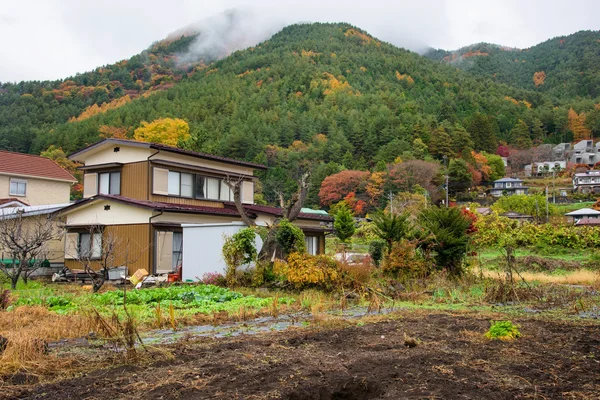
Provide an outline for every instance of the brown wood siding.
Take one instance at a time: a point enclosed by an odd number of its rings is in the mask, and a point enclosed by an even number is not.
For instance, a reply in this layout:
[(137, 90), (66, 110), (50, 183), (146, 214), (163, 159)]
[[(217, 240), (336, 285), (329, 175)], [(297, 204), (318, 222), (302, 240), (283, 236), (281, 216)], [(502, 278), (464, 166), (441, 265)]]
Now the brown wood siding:
[(219, 208), (224, 208), (224, 204), (222, 202), (218, 201), (203, 200), (197, 199), (176, 197), (172, 196), (158, 195), (152, 194), (150, 198), (151, 201), (161, 202), (173, 204), (178, 204), (191, 205), (212, 207)]
[(148, 186), (149, 182), (148, 175), (148, 161), (143, 161), (141, 162), (131, 163), (123, 165), (121, 174), (121, 195), (129, 198), (141, 200), (147, 200), (149, 193)]
[[(111, 236), (117, 238), (117, 247), (115, 253), (116, 257), (114, 262), (114, 266), (119, 266), (127, 264), (129, 276), (139, 269), (145, 269), (151, 272), (151, 266), (150, 262), (153, 249), (150, 242), (150, 224), (133, 224), (131, 225), (118, 225), (106, 226), (103, 233), (103, 240)], [(66, 259), (65, 266), (71, 269), (83, 269), (83, 265), (77, 260)], [(99, 262), (94, 261), (91, 264), (92, 269), (98, 270), (102, 267)]]
[(325, 254), (325, 235), (319, 235), (318, 238), (318, 246), (317, 253), (320, 254)]

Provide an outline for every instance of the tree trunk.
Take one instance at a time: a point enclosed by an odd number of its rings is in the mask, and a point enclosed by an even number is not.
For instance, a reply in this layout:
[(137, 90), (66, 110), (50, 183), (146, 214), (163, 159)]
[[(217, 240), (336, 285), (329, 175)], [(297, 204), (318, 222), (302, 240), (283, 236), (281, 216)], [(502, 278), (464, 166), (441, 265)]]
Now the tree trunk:
[(277, 249), (276, 234), (276, 229), (272, 228), (268, 232), (267, 236), (259, 253), (258, 258), (259, 262), (270, 262)]
[[(305, 172), (300, 179), (298, 192), (295, 194), (286, 207), (283, 196), (280, 192), (280, 201), (282, 209), (283, 217), (288, 219), (291, 222), (297, 218), (306, 199), (308, 192), (309, 184), (308, 179), (310, 174)], [(224, 182), (232, 191), (234, 195), (234, 200), (235, 206), (243, 221), (248, 227), (252, 227), (256, 226), (255, 221), (250, 218), (243, 206), (241, 199), (241, 187), (243, 180), (240, 178), (236, 179), (228, 178)], [(269, 229), (258, 257), (259, 262), (265, 261), (270, 262), (274, 256), (277, 249), (276, 234), (276, 228), (278, 221), (277, 218)]]

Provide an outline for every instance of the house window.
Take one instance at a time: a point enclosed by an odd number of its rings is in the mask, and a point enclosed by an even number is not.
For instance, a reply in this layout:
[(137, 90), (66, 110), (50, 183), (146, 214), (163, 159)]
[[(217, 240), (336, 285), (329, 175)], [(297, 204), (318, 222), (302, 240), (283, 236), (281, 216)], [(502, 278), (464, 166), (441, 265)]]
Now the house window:
[(307, 253), (311, 255), (315, 255), (318, 254), (318, 237), (316, 236), (305, 236), (305, 241)]
[(106, 172), (104, 173), (99, 173), (98, 176), (99, 193), (102, 194), (120, 195), (120, 172)]
[(98, 232), (93, 233), (79, 233), (78, 244), (78, 259), (100, 259), (102, 255), (102, 233)]
[(27, 181), (23, 180), (15, 179), (11, 179), (10, 182), (10, 195), (19, 196), (24, 196), (26, 195), (26, 191)]
[(216, 200), (230, 201), (234, 200), (233, 192), (225, 183), (223, 179), (195, 174), (173, 171), (168, 171), (166, 193), (171, 196), (190, 198)]
[(182, 261), (183, 239), (183, 232), (173, 232), (173, 241), (172, 260), (172, 264), (173, 270), (177, 271), (176, 270), (178, 266), (182, 265)]
[(219, 199), (220, 187), (220, 180), (216, 178), (210, 177), (204, 177), (204, 194), (206, 199)]
[(193, 174), (187, 173), (183, 173), (172, 171), (168, 171), (168, 194), (174, 196), (188, 197), (189, 198), (193, 197), (193, 183), (194, 179)]

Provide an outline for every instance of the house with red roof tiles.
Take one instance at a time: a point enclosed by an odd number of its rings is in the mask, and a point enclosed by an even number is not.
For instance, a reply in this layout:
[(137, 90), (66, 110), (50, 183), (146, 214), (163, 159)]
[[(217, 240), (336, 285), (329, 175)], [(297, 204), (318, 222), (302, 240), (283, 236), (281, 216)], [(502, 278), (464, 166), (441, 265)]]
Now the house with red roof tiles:
[(4, 151), (0, 151), (0, 207), (17, 206), (33, 206), (68, 203), (70, 199), (70, 187), (78, 181), (71, 174), (63, 169), (52, 160), (38, 156)]
[[(65, 243), (65, 265), (70, 268), (81, 268), (83, 260), (98, 270), (109, 237), (121, 247), (115, 251), (114, 265), (127, 265), (129, 275), (142, 268), (152, 274), (171, 273), (180, 266), (197, 265), (207, 260), (183, 258), (184, 247), (193, 246), (220, 256), (221, 248), (185, 241), (184, 226), (213, 226), (239, 225), (242, 220), (234, 203), (233, 193), (225, 183), (226, 179), (234, 178), (241, 181), (241, 200), (247, 214), (259, 224), (271, 224), (283, 214), (280, 208), (254, 204), (255, 171), (267, 169), (262, 165), (157, 144), (110, 138), (87, 147), (70, 155), (70, 159), (79, 162), (84, 173), (83, 199), (61, 210), (58, 214), (65, 220), (67, 232)], [(305, 233), (308, 247), (315, 254), (324, 252), (325, 236), (333, 219), (327, 215), (302, 212), (295, 222)]]

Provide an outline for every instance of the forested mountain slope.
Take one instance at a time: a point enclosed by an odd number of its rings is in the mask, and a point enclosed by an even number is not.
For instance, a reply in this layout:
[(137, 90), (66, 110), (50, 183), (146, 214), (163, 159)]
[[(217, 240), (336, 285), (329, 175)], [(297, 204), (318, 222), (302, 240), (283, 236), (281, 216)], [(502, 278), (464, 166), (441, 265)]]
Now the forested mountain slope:
[[(319, 132), (331, 139), (330, 159), (339, 161), (349, 151), (356, 159), (371, 163), (386, 146), (393, 146), (396, 152), (410, 151), (413, 140), (418, 137), (428, 144), (433, 130), (443, 122), (448, 125), (467, 124), (476, 113), (493, 116), (493, 134), (510, 141), (509, 132), (520, 118), (532, 125), (541, 124), (549, 132), (557, 131), (554, 106), (543, 94), (493, 83), (490, 79), (479, 78), (377, 40), (356, 28), (346, 24), (307, 24), (287, 27), (267, 41), (249, 49), (237, 52), (194, 73), (171, 88), (146, 97), (141, 97), (122, 106), (80, 121), (72, 121), (38, 135), (33, 150), (39, 151), (51, 144), (59, 145), (70, 151), (97, 140), (102, 127), (125, 129), (130, 136), (141, 122), (166, 117), (181, 118), (189, 122), (195, 149), (251, 160), (261, 154), (267, 144), (287, 146), (297, 140), (306, 142)], [(494, 144), (487, 143), (484, 149), (494, 151)], [(476, 148), (480, 146), (480, 137), (474, 137)]]
[(447, 63), (474, 74), (491, 78), (496, 81), (523, 88), (548, 93), (560, 98), (570, 98), (578, 96), (595, 98), (600, 97), (600, 31), (581, 31), (574, 34), (554, 38), (527, 49), (514, 49), (486, 43), (475, 44), (455, 51), (431, 50), (424, 55), (429, 58)]
[(36, 136), (47, 132), (58, 124), (66, 122), (70, 119), (84, 119), (94, 114), (118, 107), (140, 96), (148, 95), (156, 91), (166, 89), (187, 76), (188, 72), (192, 71), (194, 65), (182, 65), (177, 62), (176, 54), (184, 52), (196, 36), (192, 36), (158, 42), (140, 54), (112, 65), (97, 68), (96, 70), (58, 81), (30, 81), (0, 84), (0, 149), (27, 152), (31, 151), (31, 145)]

